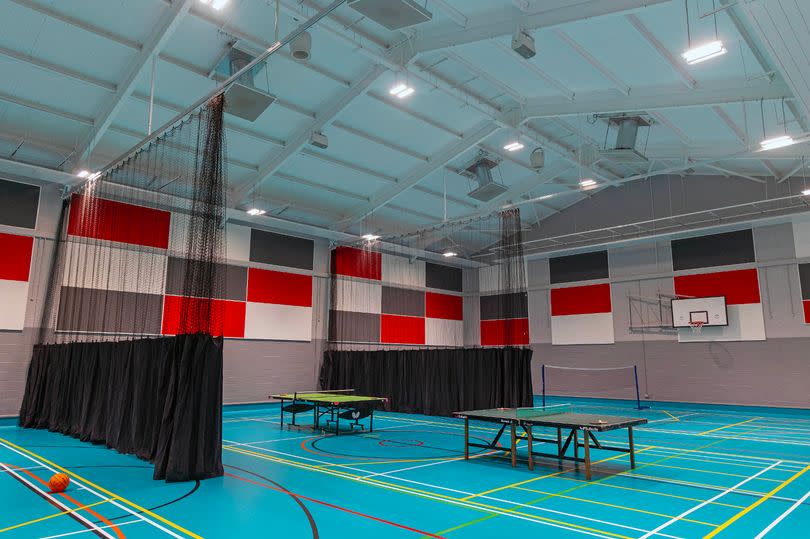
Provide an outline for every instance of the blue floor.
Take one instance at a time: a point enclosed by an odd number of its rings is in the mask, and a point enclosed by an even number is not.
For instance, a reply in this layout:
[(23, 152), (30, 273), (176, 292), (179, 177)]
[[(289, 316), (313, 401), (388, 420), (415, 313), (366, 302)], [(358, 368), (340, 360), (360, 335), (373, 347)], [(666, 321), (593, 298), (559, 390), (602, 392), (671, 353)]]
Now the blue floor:
[[(424, 537), (473, 538), (513, 537), (686, 538), (810, 538), (810, 411), (660, 403), (640, 412), (626, 402), (558, 399), (554, 402), (573, 402), (578, 412), (645, 416), (650, 423), (636, 429), (637, 468), (630, 471), (627, 454), (593, 451), (594, 478), (586, 483), (583, 468), (541, 459), (531, 472), (523, 459), (515, 469), (503, 455), (479, 454), (464, 462), (462, 420), (380, 412), (374, 416), (374, 433), (337, 437), (304, 430), (279, 429), (277, 406), (227, 408), (224, 421), (224, 477), (198, 483), (168, 484), (151, 480), (151, 464), (57, 434), (0, 424), (0, 535), (5, 537), (214, 538), (259, 537), (309, 538)], [(72, 484), (64, 496), (48, 495), (42, 481), (64, 468), (72, 474)], [(471, 435), (485, 439), (493, 436), (494, 424), (471, 423)], [(614, 445), (626, 444), (626, 430), (602, 436)]]

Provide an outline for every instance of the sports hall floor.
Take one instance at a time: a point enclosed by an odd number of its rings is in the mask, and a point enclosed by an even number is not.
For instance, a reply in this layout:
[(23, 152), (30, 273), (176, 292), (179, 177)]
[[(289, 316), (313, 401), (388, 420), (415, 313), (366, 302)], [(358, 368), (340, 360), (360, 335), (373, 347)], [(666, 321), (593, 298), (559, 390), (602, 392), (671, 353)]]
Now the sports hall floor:
[[(466, 463), (463, 459), (463, 421), (455, 419), (378, 412), (373, 433), (339, 437), (278, 428), (278, 406), (226, 407), (223, 431), (225, 476), (199, 483), (167, 484), (152, 480), (152, 466), (133, 457), (50, 432), (19, 429), (8, 422), (0, 428), (0, 537), (110, 537), (115, 538), (178, 537), (263, 537), (308, 538), (423, 537), (666, 538), (802, 538), (810, 535), (810, 411), (660, 403), (643, 412), (617, 401), (557, 399), (575, 404), (577, 411), (646, 416), (650, 423), (636, 430), (638, 467), (630, 472), (625, 454), (594, 452), (594, 481), (584, 482), (584, 471), (543, 459), (531, 473), (522, 461), (513, 470), (508, 458), (478, 457)], [(42, 485), (54, 471), (67, 471), (73, 480), (66, 494), (51, 498)], [(472, 432), (487, 437), (494, 425), (475, 423)], [(626, 431), (617, 431), (616, 444), (626, 443)]]

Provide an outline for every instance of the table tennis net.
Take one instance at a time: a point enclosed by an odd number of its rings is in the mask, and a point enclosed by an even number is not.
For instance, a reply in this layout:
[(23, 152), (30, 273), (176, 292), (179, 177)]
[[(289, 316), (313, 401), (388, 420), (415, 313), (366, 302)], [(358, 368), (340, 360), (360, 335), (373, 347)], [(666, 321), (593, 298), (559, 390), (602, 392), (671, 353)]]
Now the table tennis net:
[(641, 408), (640, 396), (636, 366), (632, 365), (616, 367), (594, 368), (584, 368), (548, 365), (542, 365), (542, 392), (544, 403), (547, 396), (560, 396), (628, 400), (633, 402), (637, 407)]

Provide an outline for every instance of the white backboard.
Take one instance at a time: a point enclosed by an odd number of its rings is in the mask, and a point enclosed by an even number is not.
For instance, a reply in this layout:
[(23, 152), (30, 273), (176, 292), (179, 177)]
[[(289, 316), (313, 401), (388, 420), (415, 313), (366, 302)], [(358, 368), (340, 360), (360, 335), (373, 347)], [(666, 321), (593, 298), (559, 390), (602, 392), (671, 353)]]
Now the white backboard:
[(702, 322), (704, 327), (721, 326), (728, 326), (728, 315), (724, 296), (711, 297), (673, 299), (671, 303), (672, 309), (673, 327), (678, 328), (683, 328), (690, 327), (690, 323), (695, 322)]

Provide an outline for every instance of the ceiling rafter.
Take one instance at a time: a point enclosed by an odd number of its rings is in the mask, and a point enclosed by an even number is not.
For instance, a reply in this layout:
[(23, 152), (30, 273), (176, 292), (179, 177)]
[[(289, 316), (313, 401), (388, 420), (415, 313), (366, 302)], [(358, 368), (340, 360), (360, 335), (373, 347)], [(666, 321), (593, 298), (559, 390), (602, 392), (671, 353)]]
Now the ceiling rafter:
[(432, 0), (432, 6), (435, 6), (458, 25), (466, 28), (469, 18), (445, 0)]
[(607, 79), (612, 82), (616, 89), (626, 95), (630, 95), (630, 87), (606, 66), (595, 57), (584, 47), (571, 37), (568, 33), (561, 29), (553, 30), (554, 35), (564, 42), (590, 65), (599, 72)]
[(477, 76), (502, 92), (506, 94), (519, 104), (525, 104), (526, 98), (519, 92), (510, 86), (503, 82), (496, 76), (492, 75), (485, 69), (483, 69), (453, 50), (448, 50), (443, 54), (453, 61), (462, 65), (470, 73)]
[(491, 43), (506, 54), (506, 56), (516, 62), (524, 68), (533, 73), (553, 87), (562, 95), (567, 99), (573, 100), (575, 96), (575, 92), (532, 62), (525, 59), (514, 51), (507, 45), (498, 40), (490, 40)]
[(117, 86), (114, 94), (103, 107), (100, 113), (95, 117), (92, 128), (79, 145), (77, 153), (79, 163), (84, 163), (103, 136), (134, 89), (142, 72), (152, 59), (156, 55), (162, 50), (189, 10), (194, 0), (175, 0), (169, 8), (169, 12), (160, 19), (142, 47), (130, 64), (123, 79)]
[(683, 61), (671, 53), (666, 47), (643, 23), (637, 15), (633, 14), (626, 14), (625, 18), (638, 32), (646, 41), (667, 63), (670, 67), (686, 86), (692, 89), (696, 88), (698, 85), (697, 81), (693, 78), (686, 68)]
[(693, 142), (690, 137), (671, 120), (659, 111), (649, 111), (648, 114), (656, 121), (667, 128), (672, 132), (687, 146), (693, 146)]

